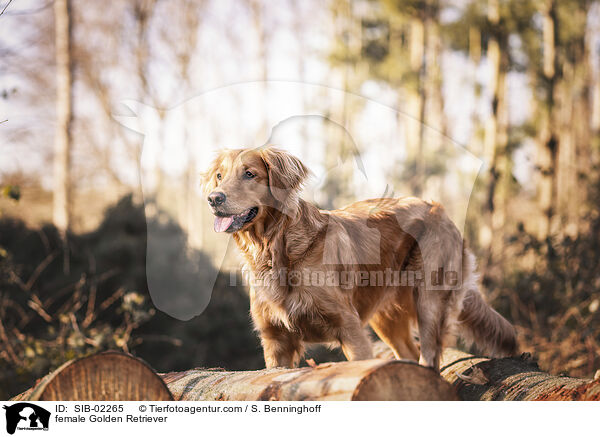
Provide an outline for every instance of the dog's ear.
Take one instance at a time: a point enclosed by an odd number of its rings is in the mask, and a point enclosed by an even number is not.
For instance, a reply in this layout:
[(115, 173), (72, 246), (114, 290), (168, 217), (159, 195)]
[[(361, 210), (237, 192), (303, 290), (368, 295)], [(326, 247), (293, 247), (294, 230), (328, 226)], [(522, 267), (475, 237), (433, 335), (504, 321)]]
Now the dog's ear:
[(296, 157), (282, 150), (270, 147), (261, 150), (261, 156), (267, 169), (269, 181), (269, 187), (273, 197), (286, 206), (290, 201), (294, 202), (297, 198), (298, 192), (309, 175), (309, 171), (305, 165)]

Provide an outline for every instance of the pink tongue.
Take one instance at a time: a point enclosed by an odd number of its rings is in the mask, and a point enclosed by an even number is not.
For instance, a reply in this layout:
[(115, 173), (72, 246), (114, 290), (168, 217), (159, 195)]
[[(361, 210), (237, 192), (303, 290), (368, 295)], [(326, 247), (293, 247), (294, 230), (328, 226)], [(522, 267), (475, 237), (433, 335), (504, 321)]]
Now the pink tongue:
[(217, 232), (223, 232), (227, 230), (233, 222), (233, 218), (234, 217), (231, 216), (227, 217), (215, 217), (214, 226), (214, 230)]

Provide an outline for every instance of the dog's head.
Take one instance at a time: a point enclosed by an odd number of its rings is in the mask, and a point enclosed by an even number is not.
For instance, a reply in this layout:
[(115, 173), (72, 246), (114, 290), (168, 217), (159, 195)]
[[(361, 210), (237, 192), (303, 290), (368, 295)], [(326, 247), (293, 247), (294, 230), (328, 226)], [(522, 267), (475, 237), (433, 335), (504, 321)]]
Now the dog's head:
[(246, 228), (266, 217), (268, 208), (274, 208), (288, 215), (297, 204), (299, 191), (308, 174), (308, 170), (299, 159), (284, 151), (271, 147), (264, 148), (225, 150), (220, 152), (209, 169), (204, 175), (204, 187), (209, 205), (215, 217), (214, 229), (218, 232), (236, 232)]

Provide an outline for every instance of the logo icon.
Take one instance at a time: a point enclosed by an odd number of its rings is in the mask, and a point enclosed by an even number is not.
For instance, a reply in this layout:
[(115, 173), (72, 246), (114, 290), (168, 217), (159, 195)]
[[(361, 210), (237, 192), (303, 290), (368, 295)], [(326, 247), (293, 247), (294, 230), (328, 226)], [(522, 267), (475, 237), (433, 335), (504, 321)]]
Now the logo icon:
[(23, 403), (17, 403), (10, 406), (2, 406), (6, 411), (6, 427), (8, 434), (14, 434), (16, 429), (23, 430), (48, 430), (49, 422), (51, 413), (45, 409), (32, 403), (21, 402)]

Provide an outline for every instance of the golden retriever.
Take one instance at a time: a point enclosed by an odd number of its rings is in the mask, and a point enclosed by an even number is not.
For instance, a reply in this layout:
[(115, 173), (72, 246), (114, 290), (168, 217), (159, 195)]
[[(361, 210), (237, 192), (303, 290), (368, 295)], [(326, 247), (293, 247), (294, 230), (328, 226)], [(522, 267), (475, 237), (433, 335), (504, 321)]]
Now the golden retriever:
[[(441, 351), (445, 341), (454, 330), (490, 356), (506, 356), (516, 353), (515, 331), (511, 324), (485, 303), (477, 288), (473, 255), (464, 247), (460, 233), (440, 205), (411, 197), (375, 199), (360, 201), (338, 210), (322, 210), (300, 198), (298, 193), (310, 172), (299, 159), (282, 150), (271, 147), (252, 149), (223, 150), (204, 176), (209, 205), (215, 217), (214, 231), (231, 233), (245, 259), (250, 276), (250, 299), (252, 320), (260, 335), (267, 367), (295, 367), (303, 356), (305, 344), (319, 342), (339, 344), (348, 360), (372, 359), (372, 346), (364, 325), (369, 324), (375, 332), (393, 351), (397, 358), (418, 359), (421, 364), (439, 369)], [(414, 324), (418, 329), (420, 349), (415, 345), (410, 330)]]

